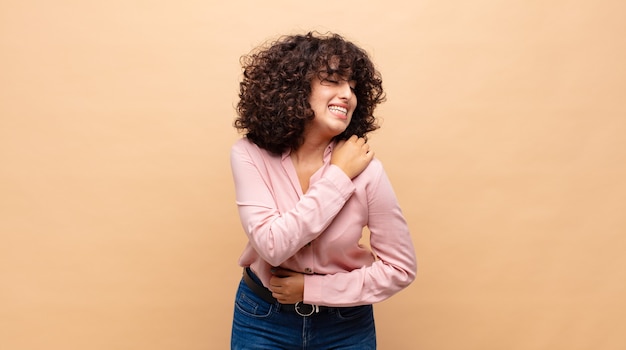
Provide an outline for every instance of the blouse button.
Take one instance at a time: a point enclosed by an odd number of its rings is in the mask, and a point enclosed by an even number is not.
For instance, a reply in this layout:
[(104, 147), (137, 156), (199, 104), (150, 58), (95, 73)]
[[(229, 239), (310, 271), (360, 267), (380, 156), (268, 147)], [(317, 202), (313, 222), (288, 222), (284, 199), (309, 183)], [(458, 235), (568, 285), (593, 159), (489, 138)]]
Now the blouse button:
[(310, 274), (312, 273), (312, 269), (307, 267), (307, 268), (304, 269), (305, 273)]

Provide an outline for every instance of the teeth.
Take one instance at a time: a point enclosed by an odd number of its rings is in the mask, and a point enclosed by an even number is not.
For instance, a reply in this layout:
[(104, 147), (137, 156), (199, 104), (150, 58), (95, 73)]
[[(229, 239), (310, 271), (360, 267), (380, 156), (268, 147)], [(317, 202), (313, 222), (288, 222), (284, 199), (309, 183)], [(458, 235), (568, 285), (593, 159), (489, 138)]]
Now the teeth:
[(328, 108), (332, 111), (339, 112), (345, 115), (346, 113), (347, 115), (347, 109), (342, 107), (336, 106), (331, 106)]

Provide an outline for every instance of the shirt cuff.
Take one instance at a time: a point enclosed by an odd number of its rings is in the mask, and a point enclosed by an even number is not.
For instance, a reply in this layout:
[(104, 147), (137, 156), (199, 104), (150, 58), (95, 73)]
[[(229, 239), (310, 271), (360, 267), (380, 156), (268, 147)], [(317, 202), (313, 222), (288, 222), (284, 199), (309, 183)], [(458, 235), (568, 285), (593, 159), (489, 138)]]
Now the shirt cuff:
[(304, 274), (304, 285), (303, 302), (309, 304), (319, 304), (323, 300), (322, 295), (322, 278), (314, 278), (314, 275), (310, 275)]
[(323, 176), (326, 179), (332, 183), (335, 187), (338, 193), (346, 200), (356, 191), (356, 187), (352, 181), (345, 173), (345, 172), (335, 165), (330, 165), (327, 169)]

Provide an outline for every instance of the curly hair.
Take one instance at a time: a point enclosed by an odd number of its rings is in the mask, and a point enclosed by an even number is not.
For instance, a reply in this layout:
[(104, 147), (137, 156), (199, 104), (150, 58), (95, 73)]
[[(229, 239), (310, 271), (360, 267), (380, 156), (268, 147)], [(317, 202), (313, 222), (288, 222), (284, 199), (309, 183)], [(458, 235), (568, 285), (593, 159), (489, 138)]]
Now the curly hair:
[(304, 35), (296, 35), (284, 36), (264, 47), (260, 47), (242, 58), (243, 78), (240, 84), (239, 101), (236, 108), (238, 115), (234, 122), (234, 127), (241, 132), (256, 145), (273, 153), (280, 154), (289, 149), (297, 149), (304, 141), (304, 129), (308, 122), (314, 119), (314, 113), (308, 101), (311, 91), (311, 80), (316, 77), (321, 78), (335, 75), (356, 81), (355, 93), (357, 100), (357, 105), (349, 125), (344, 132), (336, 136), (334, 140), (343, 140), (355, 135), (365, 138), (367, 133), (379, 128), (373, 113), (376, 106), (385, 100), (381, 76), (365, 51), (337, 34), (330, 33), (323, 35), (312, 31)]

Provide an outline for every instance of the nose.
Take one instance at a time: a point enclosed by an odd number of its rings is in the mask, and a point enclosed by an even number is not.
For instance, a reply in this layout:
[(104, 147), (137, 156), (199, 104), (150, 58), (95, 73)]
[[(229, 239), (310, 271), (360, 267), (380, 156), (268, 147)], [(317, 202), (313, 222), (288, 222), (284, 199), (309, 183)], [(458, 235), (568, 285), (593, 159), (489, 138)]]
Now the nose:
[(342, 80), (338, 85), (338, 90), (339, 90), (338, 94), (340, 98), (348, 100), (349, 99), (353, 96), (353, 90), (348, 81)]

